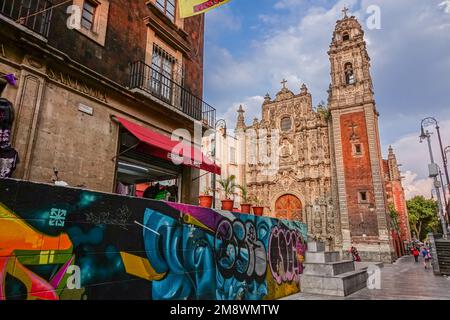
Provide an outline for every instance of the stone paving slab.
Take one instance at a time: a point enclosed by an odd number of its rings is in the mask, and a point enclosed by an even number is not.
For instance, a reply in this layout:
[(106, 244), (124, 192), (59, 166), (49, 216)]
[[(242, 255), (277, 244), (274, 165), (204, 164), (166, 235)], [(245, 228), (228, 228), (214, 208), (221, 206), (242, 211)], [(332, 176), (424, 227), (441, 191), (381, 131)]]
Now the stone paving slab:
[(424, 269), (421, 258), (416, 264), (412, 256), (407, 256), (399, 259), (393, 264), (385, 264), (381, 270), (381, 290), (371, 290), (366, 288), (346, 297), (325, 296), (319, 295), (299, 293), (282, 299), (283, 300), (450, 300), (450, 277), (439, 276), (435, 276), (432, 269)]

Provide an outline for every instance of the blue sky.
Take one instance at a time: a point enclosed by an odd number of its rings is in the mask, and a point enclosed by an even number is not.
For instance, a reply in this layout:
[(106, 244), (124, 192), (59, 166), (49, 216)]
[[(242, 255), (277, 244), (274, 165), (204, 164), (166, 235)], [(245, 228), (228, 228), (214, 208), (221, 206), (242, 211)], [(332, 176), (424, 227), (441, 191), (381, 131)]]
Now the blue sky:
[[(319, 0), (231, 0), (230, 2), (206, 14), (205, 41), (205, 70), (204, 97), (206, 101), (217, 108), (219, 116), (234, 125), (236, 108), (241, 103), (245, 107), (247, 124), (260, 115), (263, 97), (267, 92), (273, 97), (281, 86), (280, 81), (285, 77), (288, 81), (288, 87), (296, 94), (303, 82), (307, 85), (313, 97), (314, 106), (327, 98), (327, 90), (330, 80), (329, 62), (327, 53), (336, 21), (342, 16), (341, 10), (345, 6), (349, 7), (351, 14), (356, 16), (363, 25), (372, 65), (371, 72), (373, 79), (378, 111), (380, 112), (380, 134), (383, 151), (386, 155), (389, 144), (394, 146), (404, 174), (407, 195), (424, 194), (428, 196), (431, 185), (426, 173), (428, 160), (426, 145), (418, 143), (419, 125), (421, 119), (427, 116), (436, 116), (443, 127), (444, 144), (450, 145), (450, 0), (347, 0), (341, 1)], [(379, 6), (381, 14), (381, 29), (369, 30), (365, 21), (370, 17), (366, 9), (372, 5)]]

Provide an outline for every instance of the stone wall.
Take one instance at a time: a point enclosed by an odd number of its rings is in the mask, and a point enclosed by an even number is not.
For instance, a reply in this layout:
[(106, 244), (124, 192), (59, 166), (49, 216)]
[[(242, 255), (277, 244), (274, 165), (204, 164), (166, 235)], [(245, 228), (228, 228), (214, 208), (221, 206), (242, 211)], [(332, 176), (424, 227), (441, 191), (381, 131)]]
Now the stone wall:
[(298, 222), (226, 212), (192, 206), (127, 197), (72, 188), (58, 187), (15, 180), (0, 180), (0, 299), (87, 299), (91, 300), (110, 299), (153, 299), (158, 300), (211, 299), (215, 300), (258, 299), (275, 299), (299, 292), (299, 277), (303, 270), (302, 264), (306, 248), (306, 225)]

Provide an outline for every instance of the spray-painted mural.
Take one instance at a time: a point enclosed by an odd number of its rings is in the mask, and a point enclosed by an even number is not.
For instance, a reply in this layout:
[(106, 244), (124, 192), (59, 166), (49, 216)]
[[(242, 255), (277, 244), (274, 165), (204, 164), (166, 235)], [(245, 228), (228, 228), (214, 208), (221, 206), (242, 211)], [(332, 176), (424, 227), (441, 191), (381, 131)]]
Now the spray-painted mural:
[(214, 210), (181, 204), (140, 199), (6, 179), (0, 181), (0, 299), (177, 299), (210, 299), (225, 300), (248, 299), (276, 299), (299, 291), (299, 277), (302, 272), (303, 257), (306, 249), (306, 225), (296, 222)]

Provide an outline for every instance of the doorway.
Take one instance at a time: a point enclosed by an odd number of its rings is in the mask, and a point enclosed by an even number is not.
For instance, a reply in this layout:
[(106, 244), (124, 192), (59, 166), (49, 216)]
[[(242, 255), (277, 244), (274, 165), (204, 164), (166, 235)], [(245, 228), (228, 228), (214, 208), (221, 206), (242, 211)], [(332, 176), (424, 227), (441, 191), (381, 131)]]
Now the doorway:
[(302, 221), (302, 204), (300, 200), (296, 196), (289, 194), (280, 197), (276, 202), (275, 206), (275, 210), (276, 218), (280, 219), (293, 220)]

